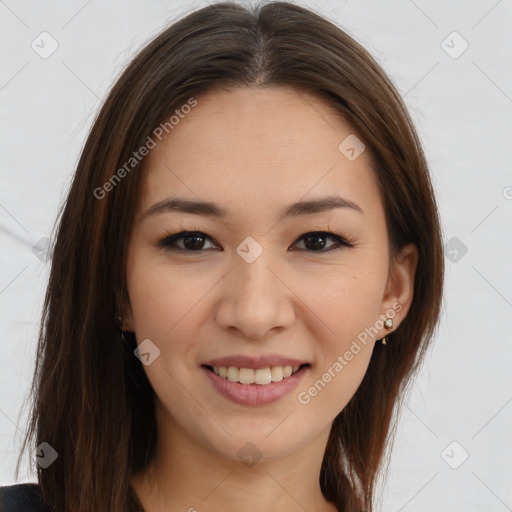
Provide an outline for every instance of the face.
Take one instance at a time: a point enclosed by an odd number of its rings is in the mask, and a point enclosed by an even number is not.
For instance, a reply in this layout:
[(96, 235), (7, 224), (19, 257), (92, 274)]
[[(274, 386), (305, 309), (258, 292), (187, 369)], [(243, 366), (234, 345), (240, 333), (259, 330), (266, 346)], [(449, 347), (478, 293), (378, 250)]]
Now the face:
[[(297, 451), (321, 435), (325, 441), (332, 422), (354, 394), (366, 371), (375, 342), (391, 331), (382, 326), (384, 318), (392, 316), (395, 330), (410, 307), (417, 252), (409, 245), (391, 268), (384, 209), (367, 151), (352, 152), (340, 143), (355, 132), (321, 99), (283, 87), (263, 90), (248, 88), (211, 91), (197, 98), (197, 104), (146, 157), (141, 196), (129, 245), (126, 274), (129, 300), (124, 317), (124, 329), (134, 331), (149, 364), (143, 366), (156, 394), (157, 421), (165, 421), (169, 432), (182, 432), (202, 449), (228, 459), (240, 459), (239, 450), (251, 441), (263, 458), (272, 459)], [(169, 200), (213, 203), (214, 207), (180, 208)], [(298, 371), (288, 378), (286, 366)], [(328, 197), (335, 198), (330, 204), (321, 202)], [(318, 205), (294, 205), (319, 201)]]

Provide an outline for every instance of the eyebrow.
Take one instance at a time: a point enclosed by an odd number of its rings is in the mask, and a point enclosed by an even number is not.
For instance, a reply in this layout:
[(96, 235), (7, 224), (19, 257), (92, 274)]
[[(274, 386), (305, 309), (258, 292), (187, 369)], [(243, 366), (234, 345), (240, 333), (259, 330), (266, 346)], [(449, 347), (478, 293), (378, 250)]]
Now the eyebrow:
[[(229, 212), (215, 203), (172, 197), (163, 200), (153, 205), (141, 215), (141, 220), (157, 214), (173, 212), (177, 212), (200, 215), (218, 218), (226, 218)], [(296, 217), (304, 215), (314, 214), (338, 208), (349, 208), (364, 214), (361, 207), (352, 201), (340, 196), (329, 196), (324, 198), (313, 200), (296, 202), (284, 209), (281, 214), (281, 219), (287, 217)]]

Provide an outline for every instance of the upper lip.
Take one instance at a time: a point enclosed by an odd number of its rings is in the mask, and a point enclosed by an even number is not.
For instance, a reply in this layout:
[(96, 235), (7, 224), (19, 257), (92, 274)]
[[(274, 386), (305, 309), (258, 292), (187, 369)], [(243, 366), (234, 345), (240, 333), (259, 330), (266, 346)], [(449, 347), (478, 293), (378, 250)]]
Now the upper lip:
[(306, 361), (279, 355), (264, 355), (257, 357), (252, 357), (241, 355), (233, 355), (220, 358), (211, 359), (202, 363), (202, 366), (229, 367), (248, 368), (257, 369), (278, 366), (300, 366), (304, 364), (310, 364)]

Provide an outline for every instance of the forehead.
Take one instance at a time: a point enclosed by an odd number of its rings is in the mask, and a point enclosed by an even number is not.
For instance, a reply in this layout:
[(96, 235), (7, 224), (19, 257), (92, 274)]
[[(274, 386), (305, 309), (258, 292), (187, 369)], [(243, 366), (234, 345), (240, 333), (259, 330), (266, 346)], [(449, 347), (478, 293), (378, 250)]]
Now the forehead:
[(141, 208), (145, 208), (171, 194), (216, 201), (233, 210), (241, 208), (252, 211), (266, 209), (271, 205), (289, 204), (302, 198), (307, 199), (338, 193), (367, 204), (380, 200), (369, 157), (365, 150), (357, 159), (350, 159), (338, 148), (342, 142), (356, 136), (350, 125), (329, 105), (322, 98), (286, 87), (264, 88), (215, 89), (196, 97), (197, 105), (186, 114), (182, 114), (170, 132), (149, 153), (144, 164), (144, 171)]

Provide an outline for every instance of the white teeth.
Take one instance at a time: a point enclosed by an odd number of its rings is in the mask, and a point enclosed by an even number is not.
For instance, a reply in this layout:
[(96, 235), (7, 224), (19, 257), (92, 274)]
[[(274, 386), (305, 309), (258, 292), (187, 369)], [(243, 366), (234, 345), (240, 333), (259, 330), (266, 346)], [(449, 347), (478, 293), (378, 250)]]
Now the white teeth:
[(238, 368), (234, 367), (228, 367), (227, 372), (227, 379), (233, 382), (238, 382), (239, 378), (239, 372)]
[(277, 382), (282, 380), (283, 378), (283, 368), (281, 367), (272, 367), (271, 370), (271, 378), (273, 382)]
[(240, 369), (234, 368), (238, 373), (238, 381), (243, 384), (250, 384), (254, 382), (255, 380), (255, 372), (253, 369), (243, 368)]
[[(263, 385), (270, 384), (272, 381), (271, 373), (271, 369), (269, 368), (264, 368), (262, 369), (256, 369), (254, 372), (254, 381), (256, 384)], [(242, 372), (244, 370), (241, 370), (241, 374)]]
[(256, 369), (231, 367), (218, 367), (214, 366), (213, 371), (215, 374), (232, 382), (238, 382), (244, 384), (251, 384), (255, 383), (259, 385), (267, 385), (273, 382), (278, 382), (288, 377), (299, 370), (299, 366), (279, 366)]

